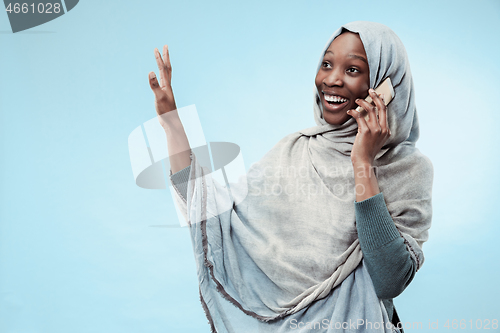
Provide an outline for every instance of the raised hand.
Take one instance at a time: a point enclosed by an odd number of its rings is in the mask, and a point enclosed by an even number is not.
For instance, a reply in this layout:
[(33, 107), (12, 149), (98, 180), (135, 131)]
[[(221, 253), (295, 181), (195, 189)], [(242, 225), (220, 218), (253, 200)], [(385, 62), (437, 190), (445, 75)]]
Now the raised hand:
[(153, 71), (149, 73), (149, 80), (150, 86), (155, 95), (155, 106), (157, 114), (161, 115), (176, 109), (176, 105), (171, 84), (172, 69), (169, 56), (168, 46), (164, 44), (163, 51), (163, 59), (159, 51), (156, 47), (154, 52), (160, 75), (160, 83), (158, 83), (157, 77)]
[(157, 48), (154, 49), (155, 56), (159, 70), (160, 76), (160, 84), (154, 72), (149, 72), (149, 80), (150, 86), (155, 96), (155, 106), (159, 121), (166, 133), (170, 164), (172, 173), (175, 173), (191, 164), (190, 152), (191, 153), (189, 142), (178, 114), (176, 105), (171, 85), (171, 78), (172, 68), (170, 62), (169, 54), (167, 44), (163, 48), (163, 59)]

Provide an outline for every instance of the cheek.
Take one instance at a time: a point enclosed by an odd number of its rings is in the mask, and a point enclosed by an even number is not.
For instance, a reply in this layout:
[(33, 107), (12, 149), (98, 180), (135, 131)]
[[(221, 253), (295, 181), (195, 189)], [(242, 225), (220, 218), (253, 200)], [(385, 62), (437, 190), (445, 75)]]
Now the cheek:
[(366, 75), (365, 77), (364, 75), (362, 86), (365, 91), (367, 91), (370, 87), (370, 79), (368, 75)]
[(352, 90), (355, 94), (356, 96), (363, 99), (368, 92), (369, 86), (369, 81), (364, 78), (360, 78), (358, 79), (353, 81), (352, 84)]
[(315, 83), (316, 87), (320, 87), (321, 85), (323, 80), (321, 75), (319, 72), (315, 78)]

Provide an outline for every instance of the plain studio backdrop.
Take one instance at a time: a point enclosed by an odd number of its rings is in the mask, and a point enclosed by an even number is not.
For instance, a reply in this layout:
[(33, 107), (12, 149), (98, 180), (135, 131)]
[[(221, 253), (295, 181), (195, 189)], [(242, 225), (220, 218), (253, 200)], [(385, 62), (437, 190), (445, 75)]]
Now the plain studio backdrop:
[(437, 321), (441, 332), (447, 322), (464, 320), (468, 327), (459, 332), (479, 331), (474, 326), (500, 317), (499, 258), (500, 214), (498, 210), (500, 125), (498, 94), (500, 87), (499, 43), (500, 11), (499, 1), (244, 1), (108, 1), (82, 0), (70, 12), (45, 24), (13, 35), (6, 13), (0, 14), (1, 186), (0, 229), (0, 329), (1, 333), (131, 332), (210, 332), (199, 299), (194, 261), (188, 229), (161, 226), (178, 224), (173, 201), (168, 190), (146, 190), (135, 185), (126, 140), (133, 129), (155, 116), (154, 101), (148, 82), (148, 71), (158, 72), (152, 49), (169, 44), (173, 71), (173, 86), (178, 108), (195, 103), (207, 141), (227, 141), (240, 145), (247, 168), (287, 134), (315, 125), (312, 110), (315, 73), (321, 51), (329, 37), (341, 24), (357, 20), (381, 22), (394, 30), (406, 46), (414, 79), (421, 132), (417, 147), (433, 161), (435, 172), (433, 196), (433, 224), (424, 250), (427, 260), (407, 290), (394, 301), (403, 323), (422, 322), (422, 328), (408, 328), (407, 332), (436, 332), (428, 325)]

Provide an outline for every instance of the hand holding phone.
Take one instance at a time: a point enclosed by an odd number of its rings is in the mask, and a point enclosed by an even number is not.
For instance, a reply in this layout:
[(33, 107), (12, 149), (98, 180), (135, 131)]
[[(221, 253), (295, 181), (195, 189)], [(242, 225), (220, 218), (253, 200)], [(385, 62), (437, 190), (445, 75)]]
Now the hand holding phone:
[[(346, 112), (356, 119), (358, 126), (358, 132), (355, 138), (351, 152), (351, 160), (354, 167), (372, 165), (377, 154), (389, 138), (391, 134), (390, 128), (388, 127), (387, 106), (395, 95), (390, 79), (386, 78), (376, 89), (369, 89), (369, 96), (364, 100), (357, 99), (356, 102), (360, 106), (355, 110), (350, 110)], [(377, 119), (369, 119), (369, 115), (375, 114)], [(380, 98), (379, 94), (384, 94), (384, 99)], [(361, 105), (370, 110), (368, 113)], [(373, 104), (377, 105), (374, 108)]]
[[(384, 94), (384, 103), (386, 106), (391, 102), (395, 95), (392, 83), (389, 77), (388, 76), (376, 89), (375, 87), (375, 92), (379, 95)], [(355, 110), (361, 113), (365, 113), (365, 120), (367, 120), (368, 122), (369, 117), (366, 111), (360, 106), (358, 106)], [(372, 98), (368, 95), (365, 99), (368, 103), (372, 104)], [(377, 114), (378, 116), (378, 112), (377, 110)]]

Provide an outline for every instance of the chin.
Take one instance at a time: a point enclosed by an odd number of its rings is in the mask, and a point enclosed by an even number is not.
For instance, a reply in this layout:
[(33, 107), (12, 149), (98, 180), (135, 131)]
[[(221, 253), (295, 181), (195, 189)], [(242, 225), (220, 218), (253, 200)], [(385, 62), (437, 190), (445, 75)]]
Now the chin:
[(341, 125), (348, 121), (351, 117), (346, 112), (345, 114), (339, 113), (332, 113), (323, 109), (323, 117), (325, 121), (329, 124), (334, 125)]
[(329, 124), (334, 125), (341, 125), (348, 121), (350, 117), (351, 116), (345, 117), (341, 117), (338, 115), (325, 115), (324, 113), (323, 117), (325, 121)]

